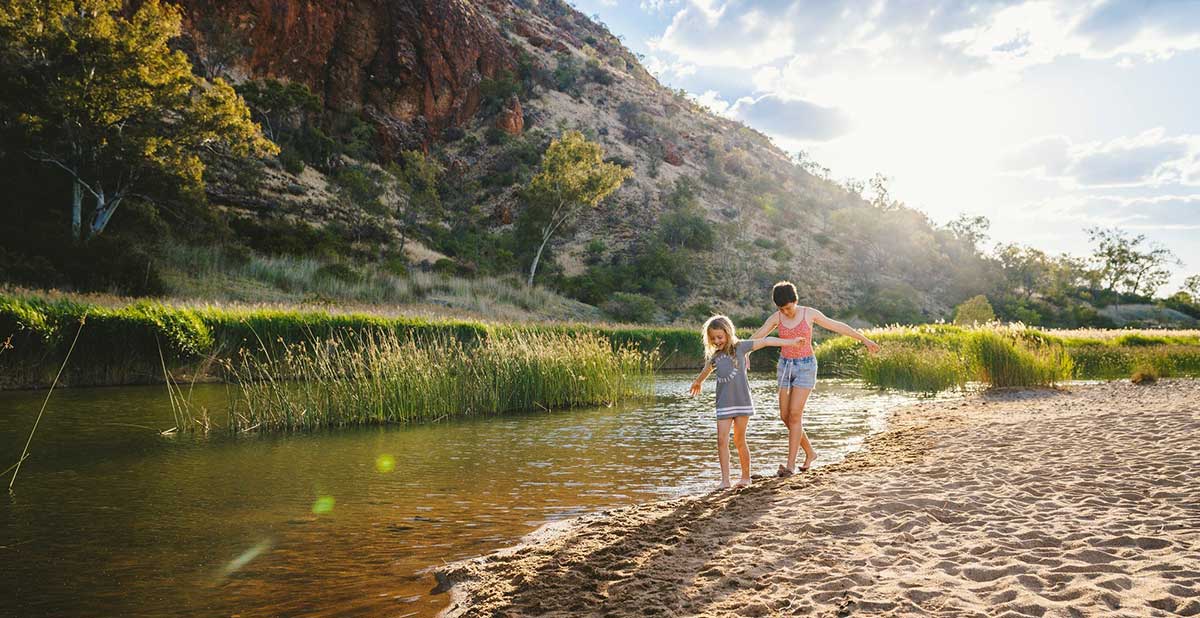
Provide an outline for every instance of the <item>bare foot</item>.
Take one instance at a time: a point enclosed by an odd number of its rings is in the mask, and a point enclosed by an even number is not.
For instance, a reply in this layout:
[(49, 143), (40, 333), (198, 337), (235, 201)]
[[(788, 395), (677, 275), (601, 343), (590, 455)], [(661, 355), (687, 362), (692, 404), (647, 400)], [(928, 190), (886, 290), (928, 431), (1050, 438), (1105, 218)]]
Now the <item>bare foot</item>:
[(817, 455), (815, 452), (810, 455), (806, 455), (805, 459), (802, 465), (799, 469), (799, 471), (807, 471), (810, 469), (812, 462), (817, 459)]
[(777, 477), (784, 478), (788, 477), (794, 474), (794, 471), (789, 469), (785, 466), (781, 464), (778, 468), (776, 475)]
[(730, 483), (727, 481), (723, 481), (718, 485), (717, 490), (725, 490), (730, 488)]
[(750, 478), (742, 478), (734, 485), (737, 487), (745, 487), (749, 486), (752, 482)]

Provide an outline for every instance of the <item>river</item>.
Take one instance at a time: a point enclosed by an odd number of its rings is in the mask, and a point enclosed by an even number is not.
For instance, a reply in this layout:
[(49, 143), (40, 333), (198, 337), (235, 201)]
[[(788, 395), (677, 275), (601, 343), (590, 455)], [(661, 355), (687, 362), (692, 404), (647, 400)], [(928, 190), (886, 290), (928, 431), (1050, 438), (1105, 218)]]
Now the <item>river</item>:
[[(430, 567), (509, 546), (544, 523), (611, 507), (708, 491), (718, 483), (711, 380), (702, 397), (687, 397), (688, 376), (669, 374), (658, 379), (653, 400), (609, 407), (454, 420), (425, 425), (360, 428), (287, 435), (161, 435), (173, 423), (166, 387), (65, 389), (55, 392), (12, 492), (0, 498), (0, 576), (6, 588), (0, 616), (433, 616), (448, 603), (446, 595), (433, 595)], [(806, 427), (824, 465), (838, 461), (884, 424), (888, 409), (914, 401), (913, 396), (865, 389), (852, 381), (821, 381), (806, 410)], [(755, 473), (771, 474), (786, 452), (786, 430), (776, 414), (773, 375), (761, 374), (751, 380), (759, 412), (749, 426)], [(16, 462), (45, 392), (0, 392), (0, 466)], [(225, 385), (196, 386), (192, 401), (211, 410), (219, 423), (227, 404)]]

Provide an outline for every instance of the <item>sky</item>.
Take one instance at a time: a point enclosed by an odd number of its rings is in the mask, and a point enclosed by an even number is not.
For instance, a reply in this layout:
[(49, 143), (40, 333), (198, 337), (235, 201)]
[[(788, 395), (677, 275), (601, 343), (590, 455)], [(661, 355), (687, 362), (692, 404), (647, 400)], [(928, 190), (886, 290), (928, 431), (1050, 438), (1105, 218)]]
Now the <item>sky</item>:
[(891, 195), (942, 225), (962, 214), (986, 216), (991, 222), (991, 242), (1027, 244), (1051, 253), (1091, 254), (1085, 227), (1117, 227), (1167, 247), (1183, 262), (1160, 294), (1174, 293), (1187, 275), (1200, 273), (1200, 6), (1200, 0), (919, 1), (915, 0), (572, 0), (577, 9), (604, 22), (664, 84), (684, 90), (713, 111), (763, 131), (788, 153), (804, 152), (838, 180), (887, 175)]

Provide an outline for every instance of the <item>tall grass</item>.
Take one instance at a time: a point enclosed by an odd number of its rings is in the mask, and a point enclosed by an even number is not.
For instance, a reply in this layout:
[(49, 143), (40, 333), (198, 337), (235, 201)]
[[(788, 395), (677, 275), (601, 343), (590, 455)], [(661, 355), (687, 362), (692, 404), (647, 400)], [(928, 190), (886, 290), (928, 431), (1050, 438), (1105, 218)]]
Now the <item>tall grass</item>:
[[(657, 351), (660, 368), (698, 368), (703, 362), (699, 336), (690, 329), (555, 323), (547, 324), (523, 323), (499, 324), (476, 321), (382, 316), (378, 315), (215, 306), (179, 307), (146, 301), (112, 306), (83, 302), (67, 297), (50, 300), (36, 296), (13, 296), (0, 293), (0, 341), (11, 339), (12, 349), (0, 353), (0, 388), (34, 388), (48, 386), (81, 315), (88, 314), (89, 328), (80, 340), (75, 359), (62, 381), (71, 386), (161, 383), (169, 376), (184, 375), (223, 379), (228, 363), (214, 362), (236, 360), (241, 349), (251, 349), (257, 354), (282, 354), (287, 346), (353, 331), (364, 333), (388, 330), (402, 339), (453, 339), (468, 345), (499, 335), (559, 336), (592, 335), (606, 338), (614, 348), (633, 347), (646, 352)], [(209, 366), (216, 370), (215, 375), (207, 374)]]
[[(353, 333), (390, 332), (401, 340), (452, 341), (469, 347), (496, 337), (602, 337), (616, 350), (628, 348), (657, 353), (658, 369), (699, 369), (704, 351), (696, 328), (625, 326), (578, 323), (506, 323), (222, 305), (184, 306), (146, 302), (97, 304), (70, 297), (48, 298), (0, 293), (0, 341), (12, 344), (0, 354), (0, 388), (48, 387), (81, 317), (88, 314), (88, 326), (61, 381), (71, 386), (160, 383), (178, 375), (225, 378), (224, 369), (240, 363), (239, 350), (250, 350), (261, 358), (282, 356), (290, 346)], [(936, 324), (872, 329), (868, 334), (884, 346), (879, 357), (868, 356), (861, 345), (846, 337), (834, 337), (815, 345), (822, 377), (863, 378), (874, 385), (923, 391), (980, 381), (988, 385), (1047, 386), (1068, 379), (1112, 379), (1129, 377), (1136, 367), (1152, 367), (1165, 377), (1200, 376), (1200, 331), (1101, 330), (1043, 331), (1018, 324), (965, 327)], [(769, 371), (778, 351), (772, 347), (752, 355), (752, 369)], [(209, 366), (222, 369), (209, 374)]]
[[(1018, 324), (1008, 325), (992, 324), (969, 327), (937, 324), (886, 328), (869, 331), (869, 335), (884, 347), (878, 356), (867, 355), (860, 344), (846, 337), (838, 337), (822, 344), (816, 350), (823, 376), (860, 377), (875, 386), (928, 392), (943, 385), (947, 388), (977, 382), (990, 386), (1052, 386), (1074, 378), (1105, 378), (1128, 377), (1134, 365), (1127, 357), (1155, 361), (1170, 368), (1168, 375), (1200, 375), (1200, 364), (1191, 359), (1200, 354), (1200, 345), (1149, 346), (1143, 343), (1153, 337), (1141, 332), (1136, 340), (1117, 335), (1100, 338), (1072, 332), (1049, 333)], [(1188, 331), (1170, 334), (1176, 340), (1187, 341)]]
[(231, 403), (231, 426), (237, 430), (290, 430), (353, 425), (431, 421), (447, 417), (604, 404), (650, 394), (656, 357), (627, 345), (614, 348), (608, 339), (594, 334), (545, 334), (511, 333), (492, 336), (472, 345), (449, 337), (404, 338), (387, 329), (371, 332), (349, 331), (325, 338), (286, 345), (281, 354), (256, 354), (245, 351), (228, 367), (236, 385)]
[(935, 393), (952, 388), (963, 388), (966, 384), (967, 373), (962, 370), (965, 360), (958, 354), (947, 350), (916, 348), (902, 343), (883, 349), (880, 353), (861, 357), (860, 377), (869, 384), (922, 393)]
[(968, 354), (981, 381), (995, 387), (1052, 386), (1071, 379), (1073, 365), (1070, 357), (1060, 344), (1041, 342), (1031, 345), (1022, 343), (1016, 338), (994, 331), (980, 330), (969, 334), (966, 339)]

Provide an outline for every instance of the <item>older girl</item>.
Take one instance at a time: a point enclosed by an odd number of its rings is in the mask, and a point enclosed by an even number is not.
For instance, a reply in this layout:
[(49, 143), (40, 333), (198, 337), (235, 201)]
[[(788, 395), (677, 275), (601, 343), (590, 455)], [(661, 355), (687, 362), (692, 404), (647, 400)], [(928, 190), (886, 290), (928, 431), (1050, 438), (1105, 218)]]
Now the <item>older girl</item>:
[(717, 315), (707, 320), (702, 329), (706, 361), (705, 367), (690, 387), (692, 396), (699, 394), (703, 382), (711, 372), (716, 372), (716, 408), (718, 452), (722, 478), (719, 489), (730, 488), (729, 433), (732, 425), (734, 433), (734, 440), (738, 451), (741, 477), (736, 486), (742, 487), (750, 484), (750, 454), (745, 438), (749, 417), (755, 413), (747, 376), (749, 364), (749, 354), (754, 350), (768, 346), (799, 345), (805, 341), (799, 337), (787, 339), (771, 337), (738, 341), (734, 326), (728, 317)]
[(798, 305), (798, 293), (794, 284), (783, 280), (773, 287), (772, 294), (775, 305), (779, 308), (753, 335), (754, 339), (766, 336), (777, 328), (781, 338), (800, 337), (805, 341), (802, 345), (784, 347), (781, 351), (777, 372), (780, 416), (789, 430), (789, 447), (786, 465), (779, 465), (777, 476), (789, 476), (797, 471), (796, 460), (800, 447), (805, 451), (805, 459), (799, 471), (807, 471), (817, 456), (803, 428), (802, 417), (807, 400), (816, 383), (817, 363), (811, 344), (813, 324), (860, 341), (873, 353), (879, 349), (878, 345), (857, 330), (842, 322), (831, 319), (815, 308)]

